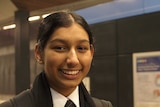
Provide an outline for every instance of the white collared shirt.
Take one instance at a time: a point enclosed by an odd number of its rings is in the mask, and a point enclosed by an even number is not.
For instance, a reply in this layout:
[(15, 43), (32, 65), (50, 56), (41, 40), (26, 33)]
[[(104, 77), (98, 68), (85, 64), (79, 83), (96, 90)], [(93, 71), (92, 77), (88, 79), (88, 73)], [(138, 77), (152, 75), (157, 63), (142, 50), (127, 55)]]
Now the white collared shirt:
[(75, 90), (67, 97), (66, 97), (54, 90), (55, 89), (50, 88), (51, 92), (51, 94), (53, 102), (54, 107), (64, 107), (64, 106), (69, 98), (70, 99), (74, 102), (74, 105), (75, 103), (76, 107), (80, 107), (79, 100), (79, 98), (78, 85)]

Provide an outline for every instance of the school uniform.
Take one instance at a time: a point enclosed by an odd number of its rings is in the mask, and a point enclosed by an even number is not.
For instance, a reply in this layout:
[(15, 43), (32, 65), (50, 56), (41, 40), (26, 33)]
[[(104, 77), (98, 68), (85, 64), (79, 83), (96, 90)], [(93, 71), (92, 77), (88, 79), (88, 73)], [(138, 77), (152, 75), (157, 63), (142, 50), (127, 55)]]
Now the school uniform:
[[(31, 89), (26, 90), (21, 93), (13, 98), (1, 104), (0, 103), (0, 107), (54, 107), (54, 102), (53, 100), (57, 98), (53, 97), (59, 94), (53, 94), (57, 92), (56, 91), (51, 89), (48, 83), (44, 72), (41, 72), (36, 78)], [(75, 91), (78, 92), (78, 97), (79, 97), (78, 104), (75, 100), (76, 106), (77, 107), (112, 107), (112, 104), (108, 101), (102, 100), (95, 98), (91, 97), (89, 93), (87, 91), (83, 83), (80, 83), (78, 87), (75, 89), (79, 91)], [(66, 102), (65, 99), (64, 101)], [(77, 96), (76, 94), (75, 95)]]

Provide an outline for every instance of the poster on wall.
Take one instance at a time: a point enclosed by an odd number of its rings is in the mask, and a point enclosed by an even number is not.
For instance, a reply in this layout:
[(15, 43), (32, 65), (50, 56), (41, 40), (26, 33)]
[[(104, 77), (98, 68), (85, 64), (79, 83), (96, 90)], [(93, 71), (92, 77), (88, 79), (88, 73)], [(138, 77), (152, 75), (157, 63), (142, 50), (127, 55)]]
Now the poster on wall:
[(133, 55), (133, 87), (134, 107), (160, 107), (160, 51), (153, 52), (135, 53)]

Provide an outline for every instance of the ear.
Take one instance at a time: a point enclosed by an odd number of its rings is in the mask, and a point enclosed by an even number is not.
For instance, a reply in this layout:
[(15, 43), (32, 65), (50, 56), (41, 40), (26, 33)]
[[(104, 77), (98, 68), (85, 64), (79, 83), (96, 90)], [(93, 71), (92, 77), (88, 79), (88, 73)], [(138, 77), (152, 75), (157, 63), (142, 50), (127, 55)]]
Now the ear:
[(40, 64), (43, 64), (43, 60), (42, 53), (41, 51), (38, 43), (35, 44), (34, 53), (36, 61)]

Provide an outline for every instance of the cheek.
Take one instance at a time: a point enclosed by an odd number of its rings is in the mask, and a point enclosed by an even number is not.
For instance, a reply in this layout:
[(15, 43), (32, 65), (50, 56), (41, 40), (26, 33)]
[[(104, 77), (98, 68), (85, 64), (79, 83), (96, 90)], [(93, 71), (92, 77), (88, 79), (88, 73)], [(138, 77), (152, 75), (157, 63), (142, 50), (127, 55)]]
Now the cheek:
[(44, 66), (46, 71), (50, 72), (51, 70), (51, 73), (53, 69), (54, 70), (58, 68), (63, 61), (63, 58), (58, 55), (49, 54), (45, 56), (44, 61)]
[(83, 57), (83, 63), (85, 67), (85, 68), (89, 70), (91, 66), (92, 61), (92, 57), (90, 56), (85, 56), (87, 57)]

